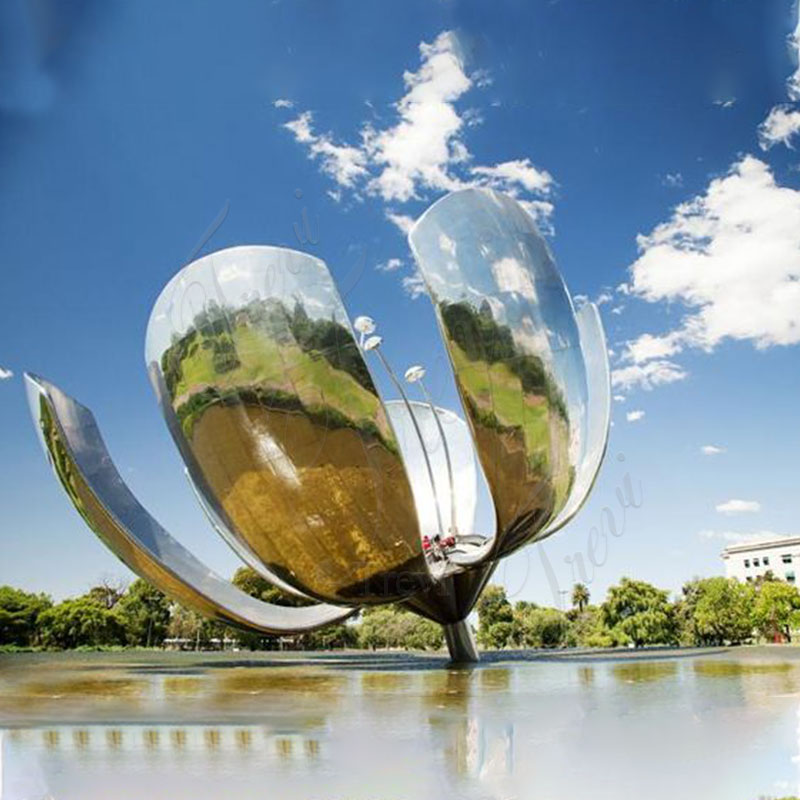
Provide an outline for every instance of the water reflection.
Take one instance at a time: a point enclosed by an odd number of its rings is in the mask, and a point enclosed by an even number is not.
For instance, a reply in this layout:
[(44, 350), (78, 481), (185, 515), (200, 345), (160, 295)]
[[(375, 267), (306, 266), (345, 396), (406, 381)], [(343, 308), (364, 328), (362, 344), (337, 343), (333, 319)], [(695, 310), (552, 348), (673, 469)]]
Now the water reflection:
[(624, 663), (613, 666), (613, 674), (616, 679), (628, 683), (648, 683), (670, 677), (676, 677), (678, 670), (678, 665), (674, 662), (653, 662), (637, 661), (630, 663)]
[[(137, 663), (106, 663), (115, 657), (98, 655), (56, 671), (47, 660), (0, 660), (0, 722), (3, 726), (0, 795), (4, 800), (105, 800), (112, 792), (116, 800), (146, 796), (204, 800), (230, 794), (241, 800), (263, 800), (266, 793), (284, 798), (442, 798), (570, 798), (584, 796), (609, 800), (642, 795), (652, 800), (689, 796), (712, 800), (749, 800), (760, 795), (784, 796), (797, 788), (799, 668), (796, 661), (769, 653), (767, 657), (642, 658), (622, 656), (613, 661), (556, 659), (489, 665), (470, 670), (403, 670), (388, 658), (382, 670), (360, 669), (355, 655), (326, 666), (261, 666), (257, 660), (228, 667), (221, 661), (186, 657), (182, 675), (178, 659), (144, 671)], [(380, 656), (371, 655), (362, 662), (380, 664)]]

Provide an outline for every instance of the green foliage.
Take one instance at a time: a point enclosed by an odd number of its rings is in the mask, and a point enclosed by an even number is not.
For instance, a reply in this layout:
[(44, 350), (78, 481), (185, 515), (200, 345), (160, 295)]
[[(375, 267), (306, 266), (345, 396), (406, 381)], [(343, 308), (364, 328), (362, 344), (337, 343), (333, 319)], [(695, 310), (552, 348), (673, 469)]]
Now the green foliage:
[(125, 630), (125, 637), (129, 645), (149, 647), (161, 645), (166, 637), (170, 618), (170, 601), (163, 593), (143, 579), (138, 579), (132, 583), (127, 592), (115, 607), (114, 611)]
[(497, 585), (489, 585), (484, 590), (476, 606), (479, 620), (477, 639), (479, 644), (484, 647), (495, 649), (506, 647), (512, 643), (514, 631), (514, 611), (506, 595), (504, 587)]
[(619, 585), (610, 587), (606, 600), (601, 607), (603, 622), (610, 630), (613, 637), (621, 644), (630, 641), (636, 646), (676, 643), (677, 637), (674, 610), (668, 599), (668, 592), (657, 588), (645, 582), (623, 578)]
[(126, 639), (125, 628), (116, 613), (106, 608), (95, 599), (86, 596), (67, 600), (45, 610), (39, 615), (37, 624), (39, 641), (46, 648), (69, 649), (83, 647), (118, 645), (124, 644)]
[(553, 608), (536, 607), (529, 604), (518, 604), (514, 611), (514, 629), (513, 636), (516, 643), (524, 647), (547, 648), (560, 647), (566, 644), (569, 622), (567, 616), (560, 610)]
[(504, 362), (520, 381), (523, 391), (527, 394), (534, 393), (546, 396), (550, 407), (556, 410), (563, 419), (567, 419), (566, 405), (561, 391), (549, 378), (541, 357), (521, 353), (517, 348), (509, 326), (499, 324), (495, 321), (489, 304), (485, 301), (478, 312), (467, 302), (443, 303), (439, 306), (443, 322), (449, 337), (466, 355), (470, 361), (482, 361), (490, 364)]
[(358, 642), (361, 647), (368, 649), (396, 648), (420, 650), (439, 650), (444, 644), (442, 628), (437, 624), (399, 607), (392, 605), (367, 608), (362, 613), (362, 620), (358, 628)]
[(29, 593), (9, 586), (0, 586), (0, 645), (13, 645), (21, 647), (26, 647), (31, 645), (34, 639), (39, 617), (44, 611), (52, 606), (52, 601), (50, 597), (44, 594)]
[(682, 600), (678, 603), (676, 611), (681, 643), (692, 645), (707, 645), (738, 644), (752, 637), (755, 591), (751, 586), (722, 576), (704, 579), (695, 579), (684, 586)]
[(576, 583), (573, 587), (571, 598), (572, 605), (581, 613), (588, 606), (590, 599), (590, 593), (588, 587), (582, 583)]
[(170, 620), (167, 630), (168, 638), (188, 640), (193, 650), (210, 649), (213, 639), (224, 639), (226, 635), (230, 636), (231, 629), (221, 624), (208, 619), (198, 613), (179, 604), (172, 605)]
[(579, 612), (572, 617), (566, 637), (566, 646), (571, 647), (602, 648), (613, 647), (624, 642), (605, 625), (601, 610), (595, 606), (586, 606), (583, 611)]
[(768, 639), (773, 639), (780, 635), (787, 641), (791, 641), (791, 633), (792, 629), (800, 626), (800, 593), (796, 587), (781, 581), (766, 581), (761, 584), (756, 594), (753, 612), (754, 622), (761, 635)]

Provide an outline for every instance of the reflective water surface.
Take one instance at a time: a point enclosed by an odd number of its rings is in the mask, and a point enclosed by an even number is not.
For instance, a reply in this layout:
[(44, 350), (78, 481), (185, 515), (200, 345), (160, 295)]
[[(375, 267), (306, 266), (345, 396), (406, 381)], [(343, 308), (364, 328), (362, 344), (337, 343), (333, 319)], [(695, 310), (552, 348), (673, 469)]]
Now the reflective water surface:
[(445, 798), (693, 798), (734, 800), (799, 793), (800, 787), (800, 654), (793, 648), (763, 648), (723, 652), (638, 654), (631, 656), (490, 654), (484, 664), (472, 670), (445, 670), (440, 659), (394, 654), (363, 655), (245, 654), (95, 654), (0, 656), (0, 796), (5, 800), (120, 798)]

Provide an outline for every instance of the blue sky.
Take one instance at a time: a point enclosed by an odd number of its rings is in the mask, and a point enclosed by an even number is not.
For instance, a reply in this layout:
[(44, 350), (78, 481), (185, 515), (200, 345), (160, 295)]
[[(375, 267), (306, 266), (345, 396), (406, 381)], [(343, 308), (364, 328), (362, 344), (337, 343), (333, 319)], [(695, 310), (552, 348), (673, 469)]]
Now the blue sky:
[[(399, 366), (423, 359), (433, 373), (444, 361), (429, 302), (415, 295), (414, 272), (401, 226), (449, 189), (475, 181), (515, 192), (537, 214), (572, 293), (601, 301), (616, 379), (610, 453), (591, 500), (575, 522), (543, 546), (557, 589), (534, 546), (512, 557), (497, 572), (514, 596), (549, 603), (573, 582), (571, 560), (597, 540), (590, 588), (597, 598), (625, 573), (677, 590), (691, 575), (721, 573), (720, 550), (728, 541), (764, 533), (797, 534), (800, 369), (800, 154), (800, 80), (791, 36), (799, 20), (790, 0), (561, 2), (247, 3), (116, 3), (13, 2), (0, 9), (0, 368), (13, 374), (0, 381), (0, 581), (62, 595), (83, 591), (101, 576), (128, 574), (72, 512), (46, 467), (29, 421), (20, 376), (26, 368), (50, 378), (94, 410), (121, 471), (145, 505), (180, 539), (225, 574), (237, 564), (198, 511), (149, 387), (143, 361), (144, 333), (152, 302), (210, 229), (218, 226), (203, 251), (242, 243), (289, 244), (326, 260), (353, 314), (367, 313), (379, 320), (387, 354)], [(613, 513), (621, 526), (616, 490), (628, 475), (642, 499), (619, 536), (591, 534)], [(452, 402), (452, 386), (434, 378), (430, 385), (442, 403)]]

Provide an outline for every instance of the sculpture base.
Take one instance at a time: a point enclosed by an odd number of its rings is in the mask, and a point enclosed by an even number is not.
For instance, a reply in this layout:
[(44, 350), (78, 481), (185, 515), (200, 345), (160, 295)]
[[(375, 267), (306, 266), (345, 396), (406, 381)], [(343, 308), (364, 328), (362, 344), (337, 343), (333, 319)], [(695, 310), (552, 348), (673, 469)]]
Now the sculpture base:
[(455, 623), (442, 625), (451, 661), (455, 663), (478, 663), (479, 655), (469, 624), (466, 619)]

